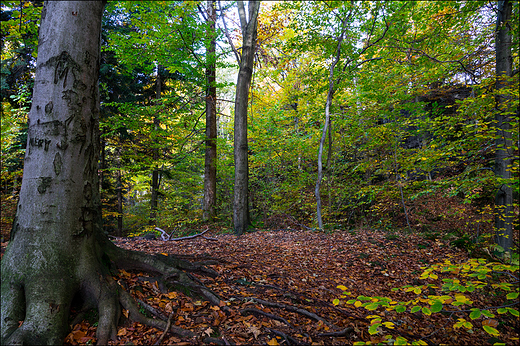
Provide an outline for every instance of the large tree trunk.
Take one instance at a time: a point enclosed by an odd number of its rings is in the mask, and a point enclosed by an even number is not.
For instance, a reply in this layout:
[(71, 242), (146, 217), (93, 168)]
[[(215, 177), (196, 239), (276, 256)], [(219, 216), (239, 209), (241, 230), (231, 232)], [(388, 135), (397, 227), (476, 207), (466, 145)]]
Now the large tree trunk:
[(234, 156), (235, 168), (233, 221), (235, 233), (239, 235), (244, 233), (250, 223), (249, 217), (248, 198), (248, 150), (247, 127), (247, 113), (249, 92), (252, 77), (257, 31), (257, 21), (260, 5), (260, 1), (249, 1), (249, 15), (247, 19), (246, 16), (243, 1), (238, 1), (239, 14), (241, 25), (243, 41), (239, 72), (237, 82), (235, 104), (234, 129)]
[(512, 177), (510, 167), (512, 164), (512, 142), (510, 106), (511, 97), (501, 91), (510, 87), (510, 81), (507, 79), (512, 76), (511, 33), (510, 34), (511, 27), (512, 3), (509, 1), (498, 1), (498, 10), (496, 26), (496, 87), (497, 91), (496, 102), (496, 124), (497, 128), (496, 141), (495, 173), (502, 181), (496, 194), (495, 203), (495, 221), (496, 243), (504, 249), (504, 251), (509, 251), (512, 245), (513, 203), (511, 180)]
[[(2, 261), (2, 300), (1, 333), (3, 341), (35, 344), (61, 344), (66, 331), (68, 313), (72, 298), (78, 290), (86, 289), (85, 280), (96, 280), (98, 266), (93, 263), (98, 256), (95, 234), (101, 232), (97, 168), (99, 147), (98, 119), (99, 115), (98, 78), (101, 18), (105, 2), (95, 1), (79, 2), (46, 2), (42, 13), (36, 74), (31, 111), (29, 115), (28, 141), (19, 204), (9, 246)], [(119, 310), (113, 309), (102, 318), (109, 320), (118, 319)], [(25, 322), (18, 329), (18, 321)], [(105, 296), (110, 296), (107, 290), (103, 290)]]
[[(102, 1), (51, 1), (45, 3), (42, 13), (36, 74), (32, 105), (29, 116), (28, 144), (19, 203), (10, 242), (1, 262), (1, 293), (0, 344), (16, 344), (53, 345), (62, 344), (69, 327), (68, 323), (69, 313), (73, 300), (80, 299), (84, 309), (98, 308), (99, 317), (97, 333), (98, 344), (104, 345), (115, 337), (122, 304), (130, 313), (130, 318), (165, 330), (167, 321), (148, 319), (140, 313), (135, 302), (124, 289), (115, 282), (110, 273), (112, 263), (119, 268), (144, 270), (158, 273), (207, 297), (210, 301), (218, 303), (218, 298), (192, 280), (185, 271), (195, 271), (215, 276), (216, 272), (167, 256), (153, 256), (117, 248), (102, 233), (98, 179), (99, 131), (98, 125), (99, 109), (98, 82), (101, 19), (104, 6)], [(184, 336), (193, 335), (177, 327), (170, 327), (170, 331)]]
[(206, 66), (206, 138), (205, 161), (204, 188), (204, 201), (203, 220), (207, 221), (215, 218), (216, 192), (216, 175), (217, 171), (216, 167), (217, 153), (217, 132), (216, 109), (216, 87), (215, 83), (216, 79), (216, 33), (215, 29), (216, 17), (215, 0), (207, 0), (208, 22), (208, 32), (207, 37), (209, 42), (207, 47)]

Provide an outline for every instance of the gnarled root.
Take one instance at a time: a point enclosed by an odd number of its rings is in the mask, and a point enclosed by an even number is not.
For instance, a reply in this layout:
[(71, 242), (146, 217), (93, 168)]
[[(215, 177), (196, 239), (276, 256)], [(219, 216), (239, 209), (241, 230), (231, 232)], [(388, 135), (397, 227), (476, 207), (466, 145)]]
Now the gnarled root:
[(174, 326), (168, 325), (167, 321), (147, 317), (140, 313), (138, 303), (112, 277), (109, 266), (113, 265), (119, 269), (140, 270), (159, 275), (166, 283), (183, 286), (214, 304), (219, 305), (222, 299), (204, 286), (191, 272), (213, 277), (217, 276), (216, 272), (203, 266), (164, 255), (151, 255), (119, 248), (106, 239), (99, 242), (79, 247), (77, 258), (71, 260), (68, 265), (63, 263), (55, 263), (47, 275), (37, 271), (30, 271), (31, 275), (23, 276), (26, 264), (17, 262), (16, 257), (7, 252), (2, 261), (2, 276), (1, 343), (10, 345), (31, 344), (46, 344), (51, 345), (62, 344), (69, 327), (69, 317), (71, 305), (78, 298), (83, 304), (81, 311), (87, 311), (96, 307), (99, 313), (98, 327), (96, 333), (98, 345), (106, 345), (110, 339), (115, 340), (117, 333), (117, 327), (121, 314), (121, 306), (128, 310), (130, 319), (163, 330), (168, 327), (168, 331), (184, 338), (196, 337), (196, 333)]

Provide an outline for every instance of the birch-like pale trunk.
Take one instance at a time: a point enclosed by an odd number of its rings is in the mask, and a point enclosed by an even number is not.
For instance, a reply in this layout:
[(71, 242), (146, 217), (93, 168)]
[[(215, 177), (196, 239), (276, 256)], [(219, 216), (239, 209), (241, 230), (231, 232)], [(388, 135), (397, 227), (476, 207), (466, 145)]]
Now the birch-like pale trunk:
[(330, 121), (330, 110), (335, 90), (334, 70), (340, 59), (341, 53), (341, 44), (345, 35), (346, 20), (343, 24), (343, 29), (337, 41), (337, 46), (334, 58), (329, 68), (329, 85), (325, 109), (325, 120), (319, 145), (318, 154), (318, 175), (315, 187), (315, 191), (317, 210), (317, 220), (319, 229), (323, 229), (322, 211), (320, 191), (321, 184), (323, 177), (323, 163), (322, 161), (324, 144), (327, 137), (327, 132)]

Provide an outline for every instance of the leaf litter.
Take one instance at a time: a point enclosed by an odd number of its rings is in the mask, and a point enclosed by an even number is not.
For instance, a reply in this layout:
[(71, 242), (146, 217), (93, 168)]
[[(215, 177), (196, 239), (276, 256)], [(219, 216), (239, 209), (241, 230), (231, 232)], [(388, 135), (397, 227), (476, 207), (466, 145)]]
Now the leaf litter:
[[(418, 285), (422, 267), (449, 259), (453, 264), (468, 260), (467, 252), (450, 246), (440, 239), (428, 240), (417, 234), (397, 233), (398, 237), (389, 237), (387, 232), (368, 230), (324, 232), (287, 230), (273, 231), (257, 231), (238, 237), (228, 234), (215, 234), (216, 242), (198, 238), (177, 242), (121, 238), (114, 241), (119, 247), (151, 253), (163, 254), (205, 264), (220, 273), (217, 278), (199, 277), (203, 284), (221, 297), (220, 307), (196, 297), (187, 296), (184, 292), (164, 291), (153, 278), (142, 273), (120, 271), (117, 280), (123, 280), (130, 293), (142, 304), (142, 308), (156, 318), (168, 319), (171, 314), (172, 324), (196, 333), (201, 338), (185, 339), (167, 332), (161, 343), (165, 345), (189, 345), (202, 344), (203, 337), (211, 337), (215, 344), (251, 344), (286, 345), (297, 344), (320, 345), (343, 345), (360, 341), (376, 343), (385, 341), (380, 335), (371, 335), (368, 331), (371, 324), (370, 315), (378, 314), (393, 322), (384, 326), (392, 326), (393, 335), (405, 337), (409, 340), (423, 340), (428, 344), (482, 344), (485, 339), (489, 345), (496, 341), (480, 330), (452, 329), (455, 318), (436, 314), (428, 316), (418, 313), (393, 314), (385, 311), (370, 311), (345, 304), (333, 305), (335, 299), (342, 300), (342, 288), (350, 293), (350, 297), (365, 296), (383, 296), (398, 300), (410, 299), (413, 292), (393, 292), (392, 288), (412, 284)], [(116, 341), (110, 345), (144, 345), (157, 343), (164, 331), (127, 320), (119, 327)], [(67, 336), (66, 343), (74, 345), (95, 342), (95, 327), (84, 321), (72, 327), (73, 331)], [(518, 320), (501, 323), (501, 341), (518, 342)], [(480, 296), (475, 293), (470, 296), (476, 308), (500, 303), (491, 296)], [(484, 320), (484, 324), (496, 325), (496, 320)]]

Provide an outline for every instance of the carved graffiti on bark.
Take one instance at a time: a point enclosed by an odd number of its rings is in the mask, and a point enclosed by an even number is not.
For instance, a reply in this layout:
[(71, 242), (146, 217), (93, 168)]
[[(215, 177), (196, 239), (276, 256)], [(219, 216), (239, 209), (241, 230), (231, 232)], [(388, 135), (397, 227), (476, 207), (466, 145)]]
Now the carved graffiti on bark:
[(52, 180), (52, 178), (50, 177), (40, 177), (40, 183), (37, 189), (40, 194), (41, 194), (45, 193), (48, 187), (50, 187)]
[(62, 161), (61, 156), (58, 151), (58, 154), (57, 152), (53, 161), (54, 170), (56, 175), (58, 176), (61, 172), (62, 168)]

